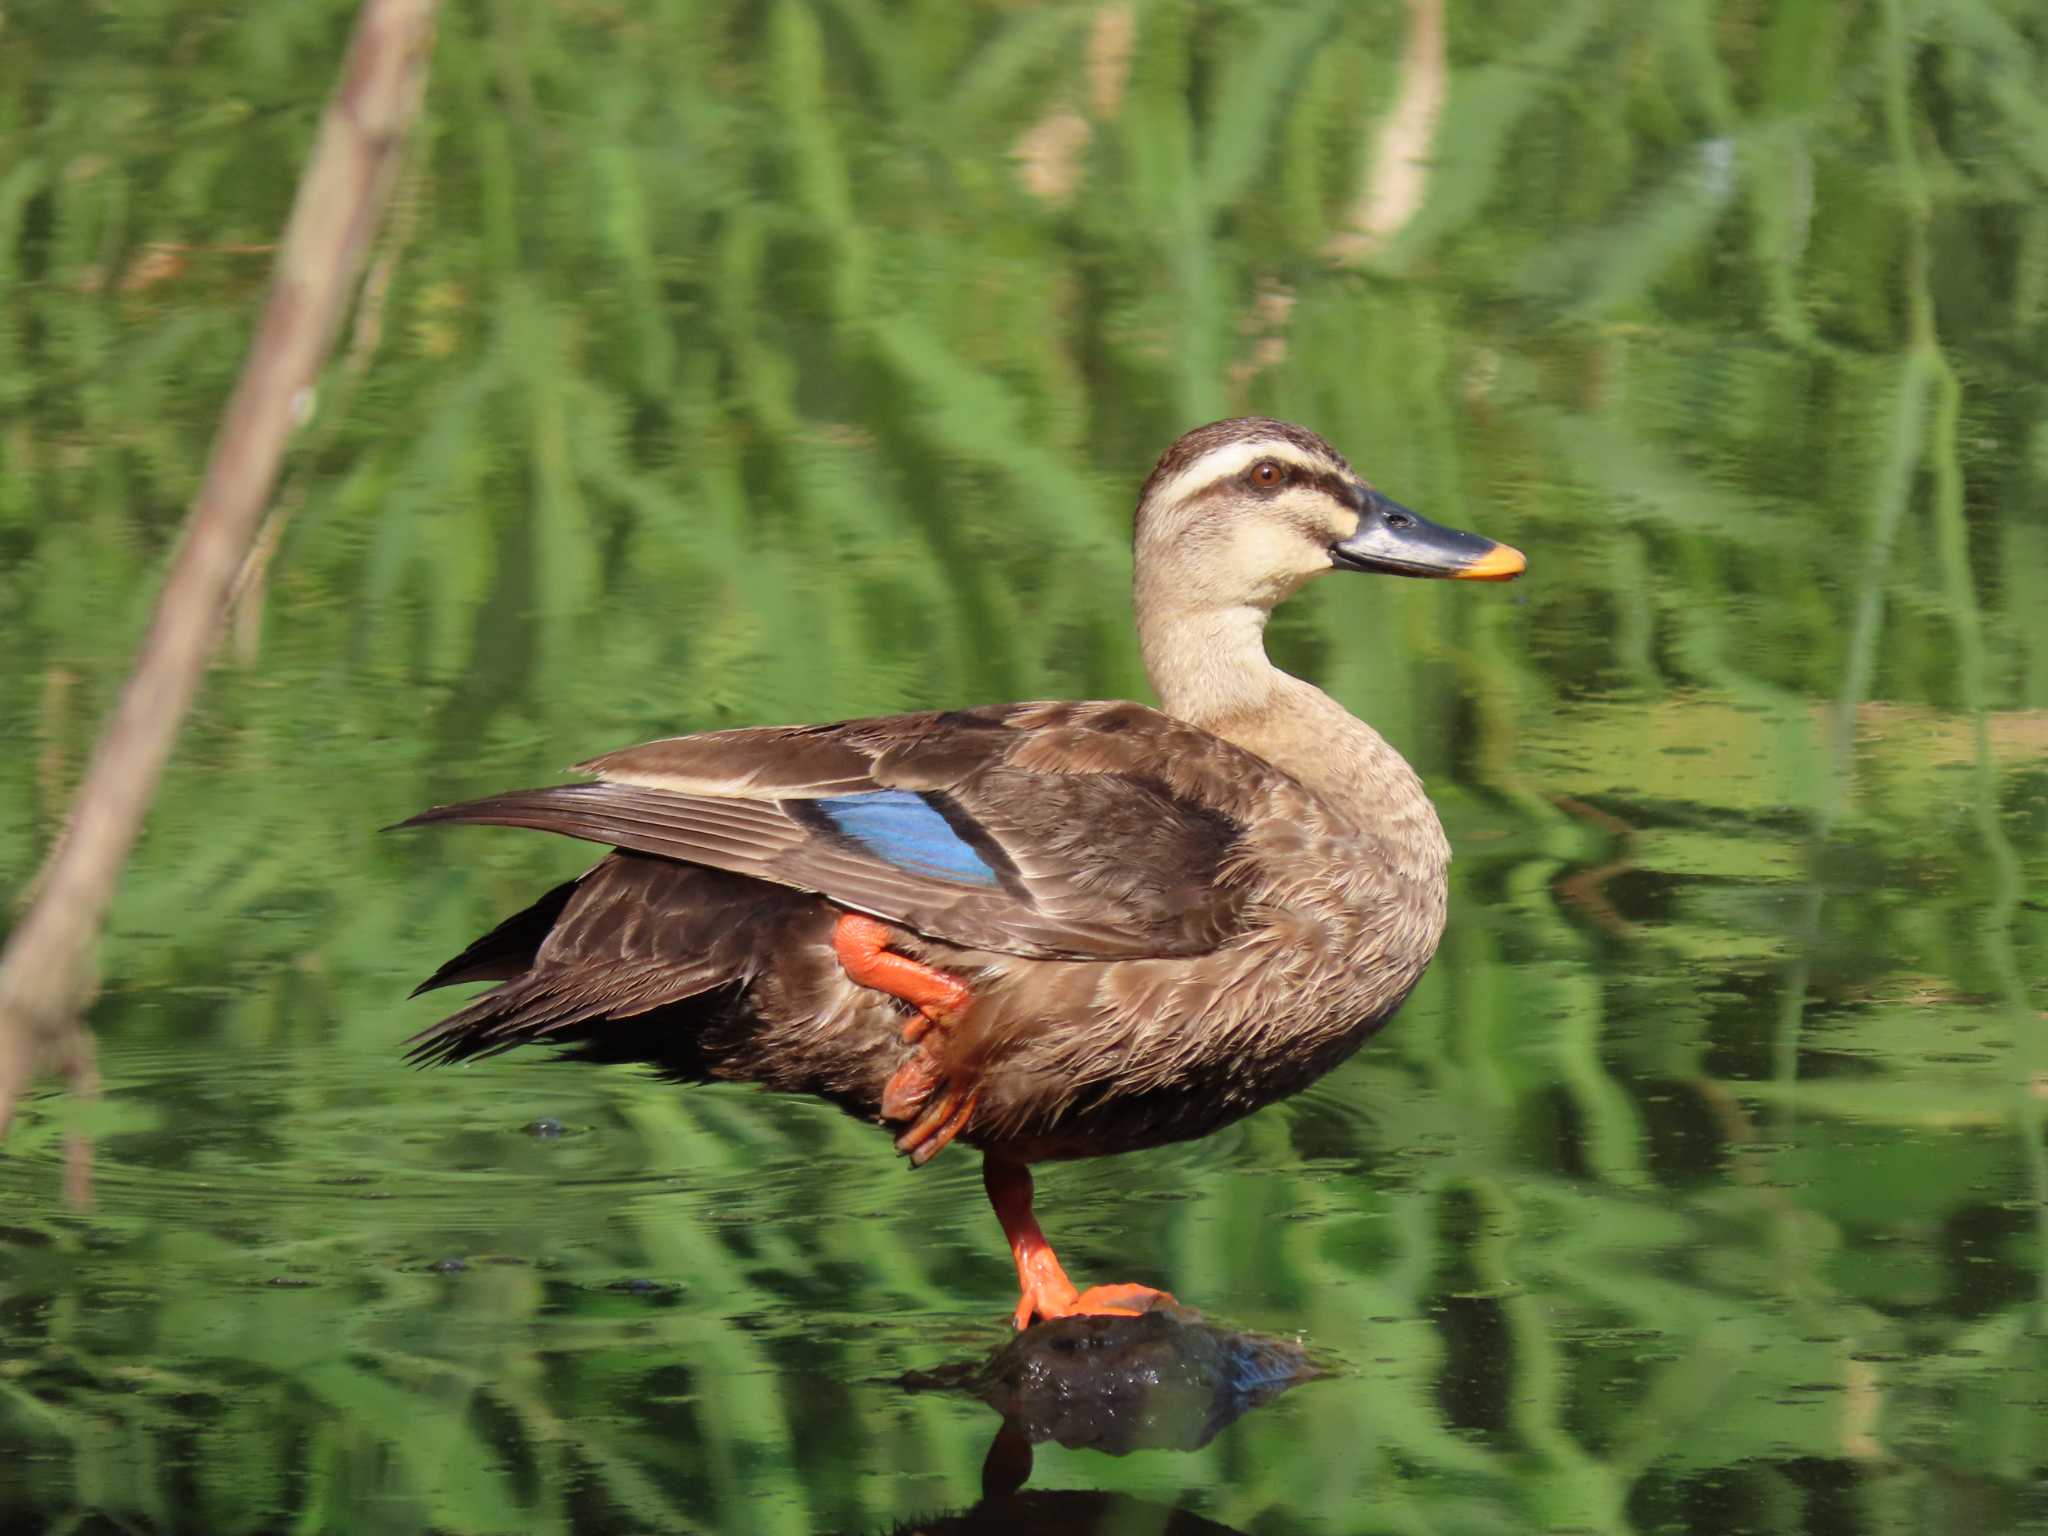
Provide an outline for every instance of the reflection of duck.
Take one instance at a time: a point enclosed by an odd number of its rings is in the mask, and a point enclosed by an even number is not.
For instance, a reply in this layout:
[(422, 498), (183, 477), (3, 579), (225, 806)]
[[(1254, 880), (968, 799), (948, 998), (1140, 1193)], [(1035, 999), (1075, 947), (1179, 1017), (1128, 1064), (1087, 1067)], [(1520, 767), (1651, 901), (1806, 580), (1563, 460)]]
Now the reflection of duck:
[(986, 1501), (960, 1513), (921, 1518), (896, 1526), (897, 1536), (1136, 1536), (1243, 1536), (1243, 1532), (1184, 1510), (1169, 1508), (1124, 1495), (1092, 1491), (1028, 1491), (1004, 1498)]
[(1022, 1290), (1015, 1321), (1145, 1305), (1157, 1293), (1131, 1286), (1076, 1292), (1031, 1217), (1030, 1161), (1135, 1149), (1203, 1134), (1302, 1087), (1354, 1050), (1403, 1000), (1434, 952), (1444, 921), (1447, 844), (1420, 781), (1391, 745), (1319, 690), (1272, 667), (1261, 638), (1271, 608), (1330, 568), (1493, 580), (1522, 571), (1517, 551), (1429, 523), (1371, 489), (1321, 437), (1278, 421), (1242, 418), (1196, 429), (1167, 450), (1142, 489), (1134, 537), (1140, 645), (1163, 710), (1126, 703), (1042, 703), (688, 736), (616, 752), (582, 765), (596, 782), (500, 795), (413, 818), (533, 827), (612, 845), (616, 851), (472, 944), (425, 983), (501, 982), (417, 1039), (416, 1057), (461, 1060), (532, 1041), (575, 1042), (597, 1057), (650, 1059), (683, 1077), (740, 1080), (826, 1097), (856, 1113), (903, 1125), (896, 1144), (920, 1165), (957, 1137), (984, 1149), (987, 1189), (1009, 1236)]

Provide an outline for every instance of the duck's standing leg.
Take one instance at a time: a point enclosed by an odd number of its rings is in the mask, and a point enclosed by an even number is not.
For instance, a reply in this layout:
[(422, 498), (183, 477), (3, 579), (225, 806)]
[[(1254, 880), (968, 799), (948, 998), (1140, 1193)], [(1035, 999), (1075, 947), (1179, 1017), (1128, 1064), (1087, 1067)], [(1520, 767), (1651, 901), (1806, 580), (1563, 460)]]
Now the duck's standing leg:
[(832, 940), (835, 953), (850, 980), (909, 1003), (917, 1010), (904, 1025), (903, 1039), (923, 1047), (892, 1075), (884, 1089), (880, 1110), (886, 1120), (916, 1119), (897, 1139), (896, 1146), (919, 1167), (943, 1150), (971, 1118), (979, 1095), (978, 1085), (956, 1081), (944, 1074), (937, 1050), (925, 1041), (928, 1034), (957, 1020), (974, 1000), (971, 989), (956, 977), (886, 948), (893, 932), (887, 924), (860, 914), (843, 913), (837, 921)]
[(1172, 1294), (1139, 1284), (1108, 1284), (1079, 1291), (1066, 1274), (1033, 1214), (1033, 1179), (1026, 1165), (992, 1154), (984, 1154), (984, 1186), (1008, 1239), (1018, 1276), (1021, 1297), (1013, 1317), (1013, 1326), (1021, 1331), (1036, 1317), (1050, 1319), (1076, 1315), (1139, 1315), (1161, 1301), (1176, 1305)]

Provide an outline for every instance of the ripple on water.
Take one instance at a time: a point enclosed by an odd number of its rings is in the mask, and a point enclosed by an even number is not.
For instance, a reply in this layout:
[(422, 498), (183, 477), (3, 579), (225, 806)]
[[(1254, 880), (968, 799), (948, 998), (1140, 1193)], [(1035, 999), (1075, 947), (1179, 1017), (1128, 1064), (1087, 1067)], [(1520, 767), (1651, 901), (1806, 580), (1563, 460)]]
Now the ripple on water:
[[(495, 1064), (496, 1069), (421, 1074), (407, 1070), (391, 1056), (312, 1047), (236, 1054), (231, 1063), (158, 1049), (112, 1052), (101, 1101), (78, 1116), (90, 1132), (96, 1209), (170, 1214), (231, 1206), (247, 1214), (274, 1208), (383, 1202), (443, 1223), (449, 1207), (572, 1186), (582, 1200), (702, 1187), (706, 1176), (686, 1153), (720, 1146), (686, 1092), (630, 1073)], [(75, 1111), (60, 1092), (44, 1089), (28, 1100), (0, 1168), (0, 1193), (32, 1201), (55, 1196), (64, 1154), (63, 1128)], [(756, 1159), (755, 1174), (776, 1177), (778, 1157)]]
[(30, 1099), (0, 1165), (0, 1201), (23, 1214), (22, 1242), (65, 1228), (93, 1233), (101, 1248), (186, 1242), (194, 1233), (242, 1252), (252, 1284), (311, 1262), (338, 1273), (370, 1266), (466, 1283), (495, 1258), (549, 1266), (590, 1289), (643, 1281), (665, 1295), (684, 1271), (730, 1253), (736, 1275), (765, 1263), (789, 1272), (843, 1226), (869, 1233), (886, 1224), (914, 1229), (918, 1238), (988, 1247), (977, 1164), (966, 1156), (908, 1177), (876, 1132), (811, 1103), (732, 1089), (689, 1090), (628, 1070), (510, 1061), (430, 1074), (408, 1071), (392, 1055), (333, 1047), (297, 1047), (202, 1060), (171, 1050), (111, 1050), (102, 1100), (83, 1114), (92, 1134), (93, 1205), (82, 1213), (62, 1206), (64, 1127), (75, 1108), (53, 1090)]
[[(805, 1334), (824, 1315), (972, 1329), (999, 1315), (1014, 1282), (971, 1155), (950, 1156), (911, 1174), (876, 1131), (811, 1102), (727, 1088), (686, 1089), (634, 1072), (513, 1059), (432, 1074), (409, 1071), (388, 1051), (309, 1045), (206, 1057), (170, 1050), (111, 1049), (103, 1100), (90, 1110), (95, 1204), (73, 1213), (59, 1203), (66, 1101), (53, 1091), (35, 1097), (0, 1166), (0, 1200), (25, 1213), (20, 1241), (53, 1235), (67, 1252), (99, 1254), (99, 1267), (75, 1279), (104, 1296), (128, 1293), (142, 1264), (150, 1285), (239, 1298), (321, 1292), (325, 1307), (499, 1307), (540, 1287), (545, 1318), (638, 1317), (650, 1306), (725, 1318), (761, 1335)], [(1379, 1157), (1378, 1090), (1344, 1071), (1284, 1105), (1198, 1142), (1047, 1169), (1041, 1185), (1048, 1227), (1087, 1266), (1110, 1262), (1150, 1223), (1206, 1223), (1208, 1201), (1242, 1180), (1269, 1190), (1270, 1214), (1322, 1218), (1313, 1182), (1352, 1173)]]

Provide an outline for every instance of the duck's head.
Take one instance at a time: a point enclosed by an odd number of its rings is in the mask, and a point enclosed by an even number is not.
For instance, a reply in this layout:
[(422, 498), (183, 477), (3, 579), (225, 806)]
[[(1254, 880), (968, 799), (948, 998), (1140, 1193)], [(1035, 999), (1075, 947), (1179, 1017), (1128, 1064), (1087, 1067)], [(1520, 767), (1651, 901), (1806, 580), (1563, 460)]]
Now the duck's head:
[(1434, 524), (1371, 487), (1326, 440), (1307, 430), (1275, 419), (1250, 417), (1215, 422), (1186, 433), (1163, 454), (1142, 489), (1133, 536), (1141, 605), (1188, 609), (1250, 608), (1264, 613), (1316, 575), (1335, 569), (1435, 578), (1506, 581), (1522, 573), (1526, 563), (1521, 552), (1482, 536)]

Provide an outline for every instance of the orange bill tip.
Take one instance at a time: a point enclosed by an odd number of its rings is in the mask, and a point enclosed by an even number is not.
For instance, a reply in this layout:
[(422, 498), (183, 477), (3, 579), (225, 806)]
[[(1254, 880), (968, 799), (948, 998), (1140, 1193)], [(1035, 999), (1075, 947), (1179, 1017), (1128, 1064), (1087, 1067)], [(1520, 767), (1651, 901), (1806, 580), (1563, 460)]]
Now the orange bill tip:
[(1455, 579), (1500, 581), (1514, 579), (1526, 569), (1526, 559), (1522, 552), (1508, 545), (1496, 543), (1493, 547), (1470, 564), (1452, 573)]

